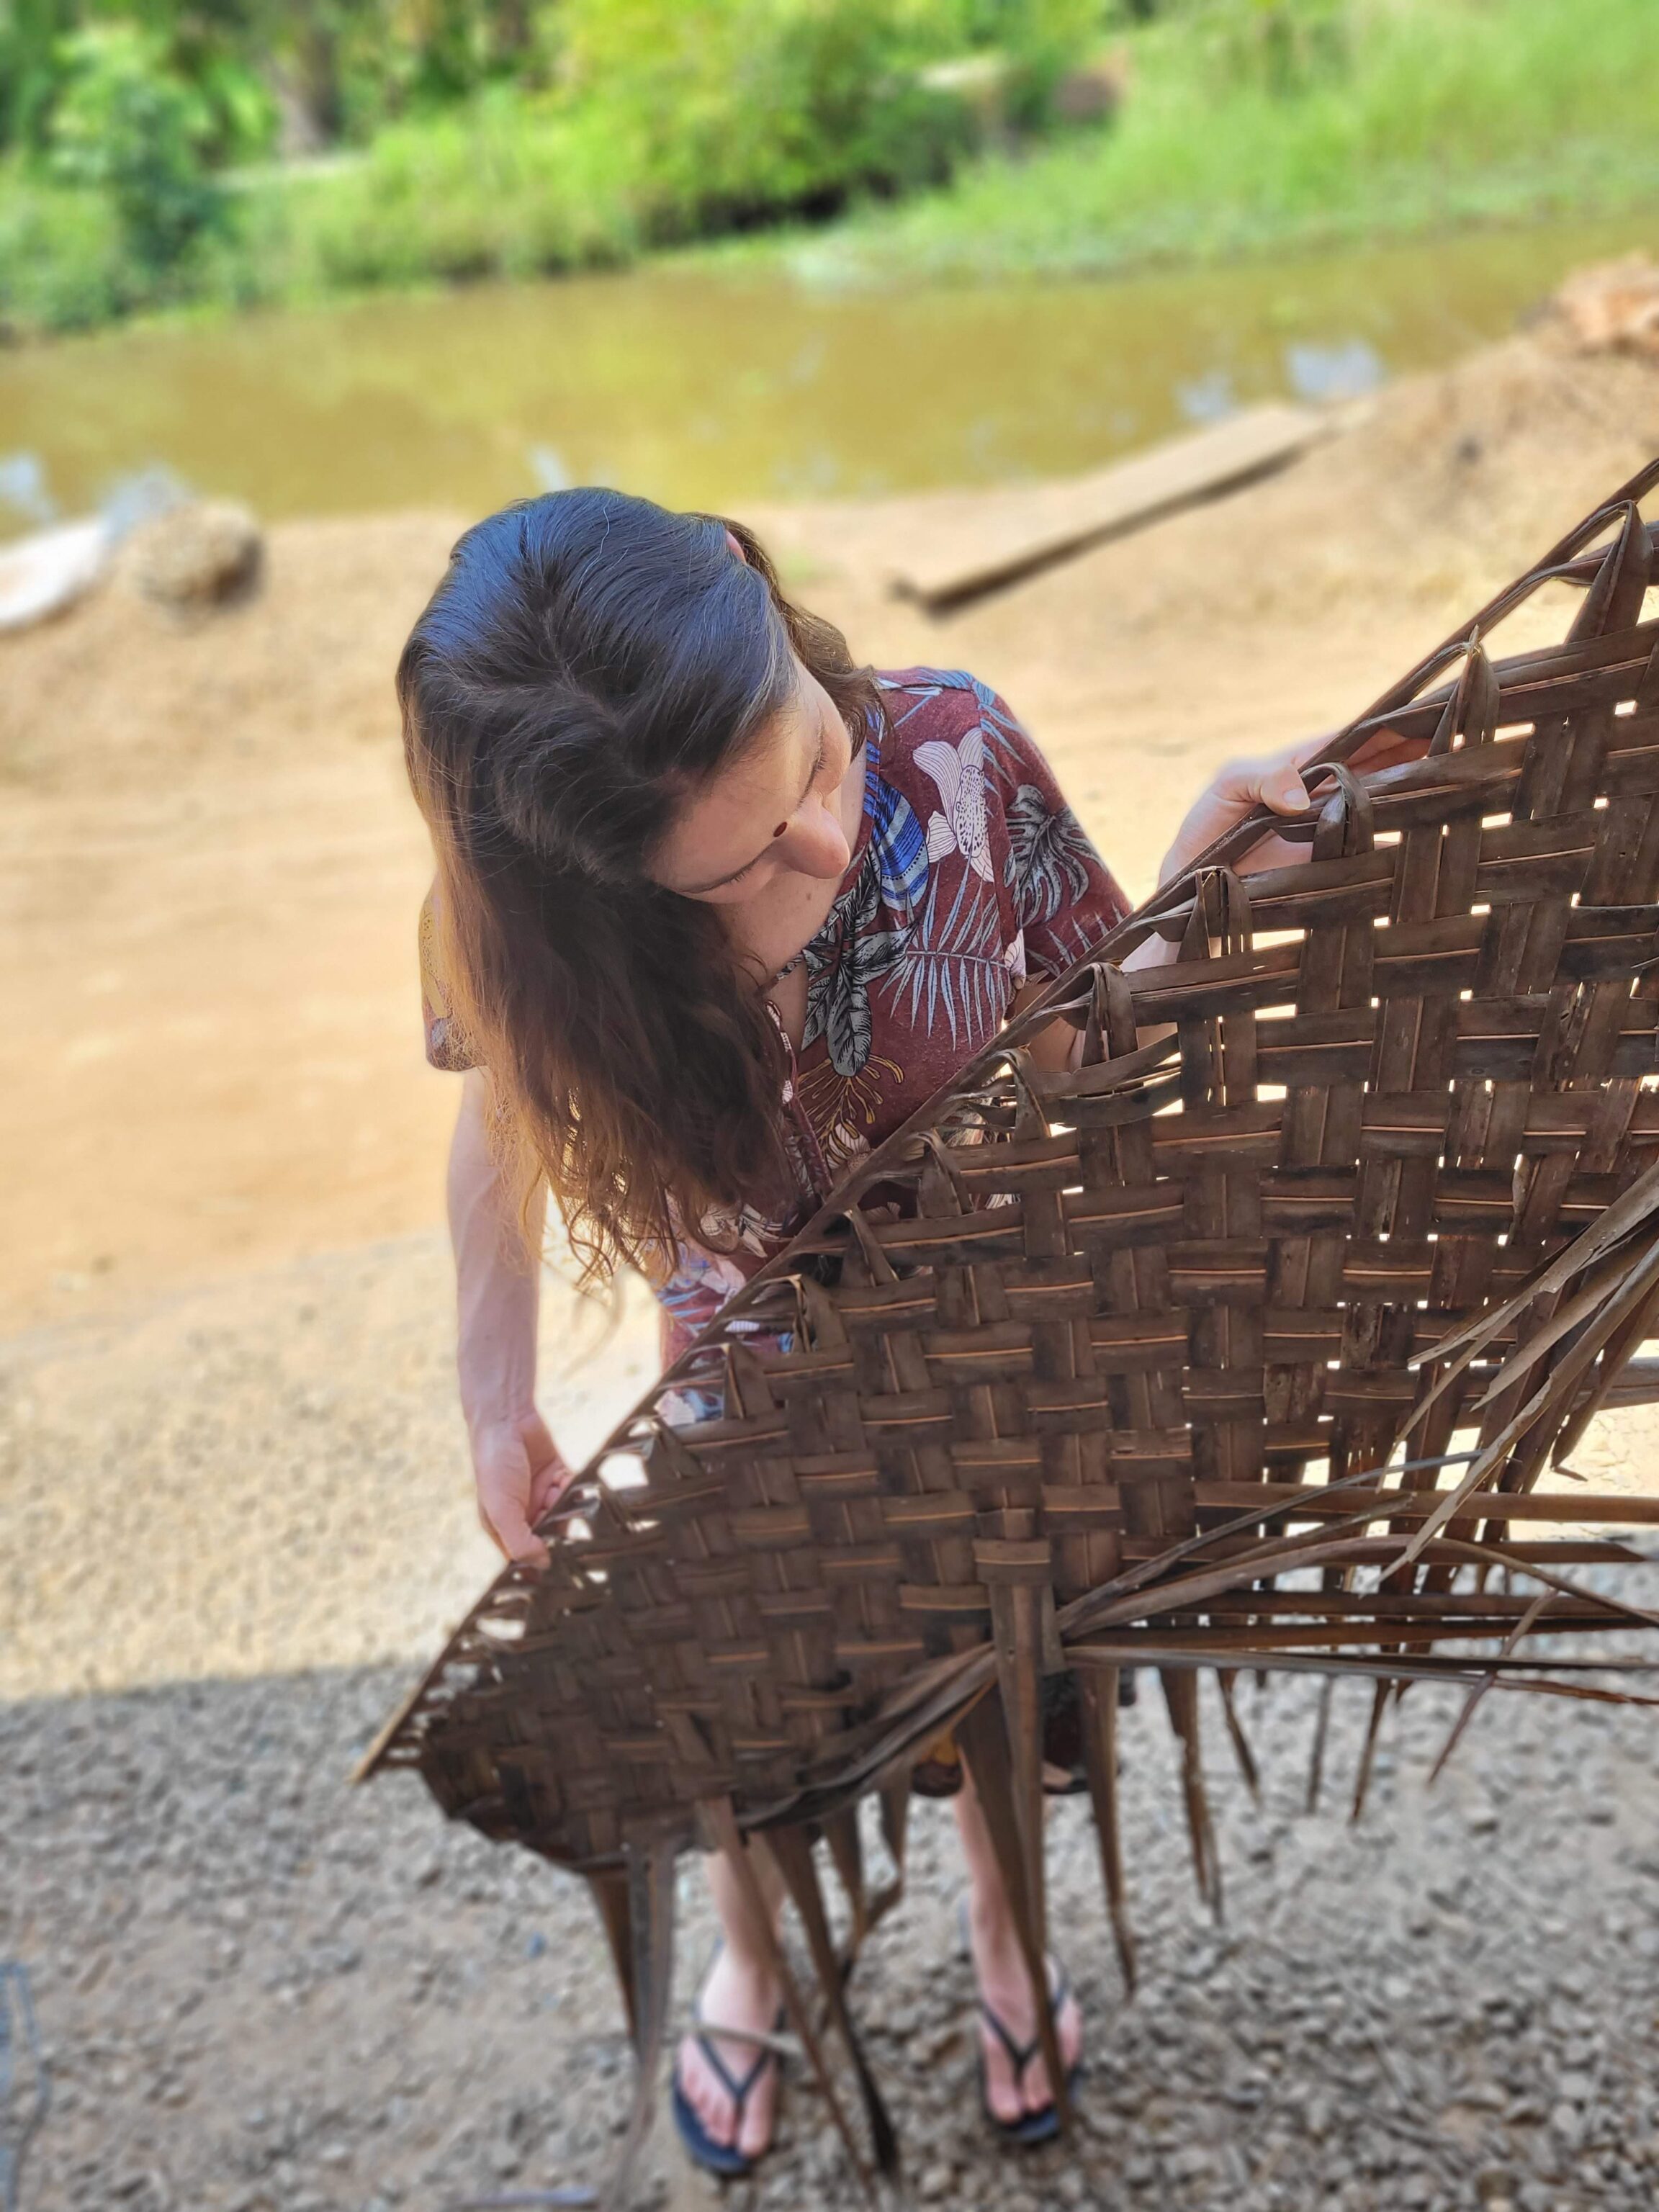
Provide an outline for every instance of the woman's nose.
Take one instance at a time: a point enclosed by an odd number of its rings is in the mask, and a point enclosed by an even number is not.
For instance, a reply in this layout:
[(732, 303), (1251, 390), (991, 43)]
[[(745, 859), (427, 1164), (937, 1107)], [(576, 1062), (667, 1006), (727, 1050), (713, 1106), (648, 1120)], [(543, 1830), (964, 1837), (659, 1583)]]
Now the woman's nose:
[(851, 864), (851, 852), (847, 836), (835, 811), (829, 805), (811, 799), (790, 822), (778, 845), (780, 855), (794, 871), (817, 878), (839, 880)]

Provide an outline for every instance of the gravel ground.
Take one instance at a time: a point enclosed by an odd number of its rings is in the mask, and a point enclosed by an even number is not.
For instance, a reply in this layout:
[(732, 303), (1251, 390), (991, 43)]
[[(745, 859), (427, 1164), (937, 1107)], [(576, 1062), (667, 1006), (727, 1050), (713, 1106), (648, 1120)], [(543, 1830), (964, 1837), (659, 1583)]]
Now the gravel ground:
[[(428, 1655), (499, 1564), (477, 1525), (453, 1374), (453, 1273), (441, 1231), (242, 1276), (228, 1276), (123, 1316), (50, 1326), (0, 1344), (0, 1697), (128, 1687), (136, 1683), (275, 1673)], [(642, 1284), (624, 1284), (616, 1324), (549, 1278), (543, 1304), (544, 1405), (568, 1451), (585, 1455), (644, 1387), (656, 1346), (655, 1309)]]
[[(121, 1320), (40, 1332), (0, 1346), (0, 1950), (30, 1970), (57, 2092), (25, 2178), (26, 2212), (356, 2212), (441, 2206), (603, 2177), (629, 2091), (629, 2063), (606, 1959), (580, 1885), (445, 1824), (409, 1777), (349, 1790), (349, 1764), (489, 1563), (471, 1522), (448, 1365), (446, 1267), (428, 1236), (217, 1285)], [(969, 1981), (955, 1934), (960, 1876), (947, 1810), (918, 1807), (909, 1898), (872, 1940), (854, 1994), (902, 2131), (914, 2199), (1019, 2212), (1059, 2204), (1302, 2212), (1651, 2207), (1659, 2197), (1659, 1716), (1494, 1696), (1436, 1790), (1424, 1778), (1452, 1710), (1441, 1692), (1416, 1689), (1389, 1723), (1370, 1810), (1355, 1828), (1343, 1804), (1370, 1699), (1359, 1685), (1338, 1695), (1322, 1808), (1301, 1809), (1316, 1691), (1288, 1678), (1243, 1700), (1267, 1780), (1260, 1808), (1241, 1790), (1219, 1726), (1209, 1732), (1229, 1902), (1219, 1928), (1192, 1896), (1168, 1734), (1153, 1693), (1126, 1717), (1126, 1836), (1144, 1956), (1140, 1993), (1126, 2005), (1106, 1935), (1085, 1809), (1061, 1804), (1053, 1826), (1054, 1917), (1090, 2021), (1082, 2134), (1067, 2150), (1020, 2159), (989, 2141), (976, 2117)], [(648, 1316), (632, 1305), (607, 1345), (556, 1296), (547, 1310), (550, 1414), (576, 1442), (594, 1437), (648, 1356)], [(727, 2199), (732, 2212), (856, 2203), (817, 2097), (794, 2075), (775, 2157)], [(1580, 1462), (1604, 1479), (1633, 1481), (1652, 1464), (1644, 1426), (1607, 1428)], [(685, 1870), (683, 1985), (710, 1941), (695, 1869)], [(646, 2201), (707, 2202), (658, 2140)]]
[[(873, 1939), (854, 1993), (902, 2130), (915, 2199), (1023, 2212), (1053, 2204), (1389, 2212), (1468, 2206), (1639, 2212), (1659, 2196), (1659, 2108), (1650, 2057), (1659, 2005), (1659, 1730), (1651, 1717), (1498, 1700), (1434, 1793), (1421, 1788), (1425, 1756), (1449, 1711), (1439, 1692), (1413, 1692), (1395, 1725), (1372, 1809), (1356, 1828), (1335, 1803), (1310, 1818), (1298, 1810), (1314, 1698), (1300, 1681), (1246, 1703), (1272, 1778), (1259, 1811), (1242, 1797), (1212, 1729), (1229, 1893), (1227, 1924), (1213, 1927), (1192, 1899), (1165, 1730), (1151, 1697), (1127, 1720), (1127, 1838), (1145, 1958), (1141, 1991), (1126, 2006), (1103, 1933), (1087, 1815), (1063, 1804), (1054, 1825), (1054, 1917), (1090, 2021), (1077, 2148), (1022, 2159), (990, 2142), (975, 2117), (969, 1983), (954, 1931), (959, 1875), (944, 1808), (919, 1808), (910, 1897)], [(56, 2106), (33, 2159), (25, 2203), (85, 2212), (312, 2212), (441, 2205), (602, 2176), (628, 2093), (629, 2065), (603, 1949), (578, 1884), (445, 1826), (409, 1778), (350, 1792), (342, 1777), (402, 1679), (388, 1668), (17, 1703), (0, 1711), (0, 1948), (28, 1963), (57, 2083)], [(781, 2143), (758, 2181), (732, 2191), (732, 2212), (857, 2203), (816, 2098), (796, 2075), (786, 2096)], [(1352, 1767), (1366, 1693), (1350, 1689), (1334, 1731), (1335, 1790)], [(690, 1869), (682, 1959), (699, 1962), (709, 1936)], [(698, 2201), (670, 2174), (643, 2194)]]

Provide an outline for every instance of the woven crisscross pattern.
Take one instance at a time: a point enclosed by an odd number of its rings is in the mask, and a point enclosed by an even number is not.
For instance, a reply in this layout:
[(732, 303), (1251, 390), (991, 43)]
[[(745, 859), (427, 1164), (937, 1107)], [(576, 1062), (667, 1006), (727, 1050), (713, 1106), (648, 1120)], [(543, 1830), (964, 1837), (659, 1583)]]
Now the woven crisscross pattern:
[[(583, 1520), (540, 1577), (504, 1572), (386, 1735), (375, 1762), (418, 1765), (447, 1809), (578, 1868), (618, 1866), (640, 1833), (690, 1839), (698, 1808), (727, 1806), (743, 1830), (833, 1815), (999, 1691), (1018, 1802), (1032, 1793), (1041, 1680), (1075, 1669), (1097, 1755), (1111, 1670), (1139, 1659), (1162, 1667), (1196, 1782), (1194, 1668), (1261, 1663), (1480, 1682), (1552, 1672), (1531, 1639), (1626, 1619), (1568, 1571), (1632, 1555), (1583, 1523), (1659, 1520), (1659, 1501), (1536, 1492), (1551, 1455), (1609, 1395), (1640, 1393), (1626, 1368), (1659, 1303), (1642, 1177), (1659, 1155), (1659, 627), (1642, 618), (1655, 544), (1637, 503), (1659, 467), (1623, 493), (1326, 749), (1310, 778), (1307, 862), (1243, 878), (1231, 866), (1265, 830), (1256, 818), (1135, 915), (872, 1158), (624, 1422), (580, 1491)], [(1488, 634), (1545, 581), (1583, 592), (1565, 643), (1489, 658)], [(1079, 1028), (1079, 1064), (1066, 1075), (1037, 1072), (1022, 1042), (1060, 1010)], [(1364, 779), (1342, 765), (1370, 732), (1425, 740), (1423, 757)], [(657, 1407), (689, 1382), (716, 1393), (721, 1417), (675, 1428)], [(1126, 975), (1123, 956), (1157, 932), (1174, 957)], [(731, 1322), (788, 1332), (783, 1350), (756, 1351)]]

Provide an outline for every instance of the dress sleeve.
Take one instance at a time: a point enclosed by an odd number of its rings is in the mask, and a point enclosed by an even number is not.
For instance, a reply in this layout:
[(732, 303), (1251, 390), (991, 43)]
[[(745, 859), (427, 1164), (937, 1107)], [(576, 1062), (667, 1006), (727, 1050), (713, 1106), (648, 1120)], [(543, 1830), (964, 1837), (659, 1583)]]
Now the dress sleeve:
[(430, 1065), (445, 1072), (463, 1073), (477, 1064), (465, 1036), (453, 1016), (449, 994), (443, 974), (437, 908), (437, 889), (434, 882), (422, 903), (418, 924), (418, 957), (426, 1056)]
[(1000, 857), (1002, 881), (1014, 933), (1015, 969), (1036, 975), (1058, 975), (1083, 957), (1130, 910), (1128, 902), (1061, 793), (1052, 770), (1036, 743), (1000, 699), (994, 697), (983, 714), (988, 779), (994, 811), (1000, 811), (1006, 842)]

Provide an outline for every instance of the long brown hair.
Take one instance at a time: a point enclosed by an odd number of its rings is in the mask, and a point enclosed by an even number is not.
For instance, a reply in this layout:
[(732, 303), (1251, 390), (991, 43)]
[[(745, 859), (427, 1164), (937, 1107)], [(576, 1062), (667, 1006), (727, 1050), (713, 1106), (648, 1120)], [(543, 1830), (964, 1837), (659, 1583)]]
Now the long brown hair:
[(646, 872), (650, 854), (690, 798), (749, 744), (791, 695), (797, 657), (827, 690), (857, 738), (878, 708), (872, 674), (854, 667), (841, 633), (791, 604), (754, 536), (735, 521), (671, 511), (612, 491), (582, 489), (517, 503), (468, 530), (400, 655), (397, 679), (408, 771), (437, 853), (439, 948), (455, 1021), (492, 1080), (501, 1115), (531, 1178), (543, 1173), (588, 1271), (605, 1274), (625, 1260), (656, 1273), (678, 1236), (750, 1203), (777, 1204), (793, 1187), (781, 1132), (781, 1045), (754, 977), (740, 973), (715, 910), (655, 885)]

